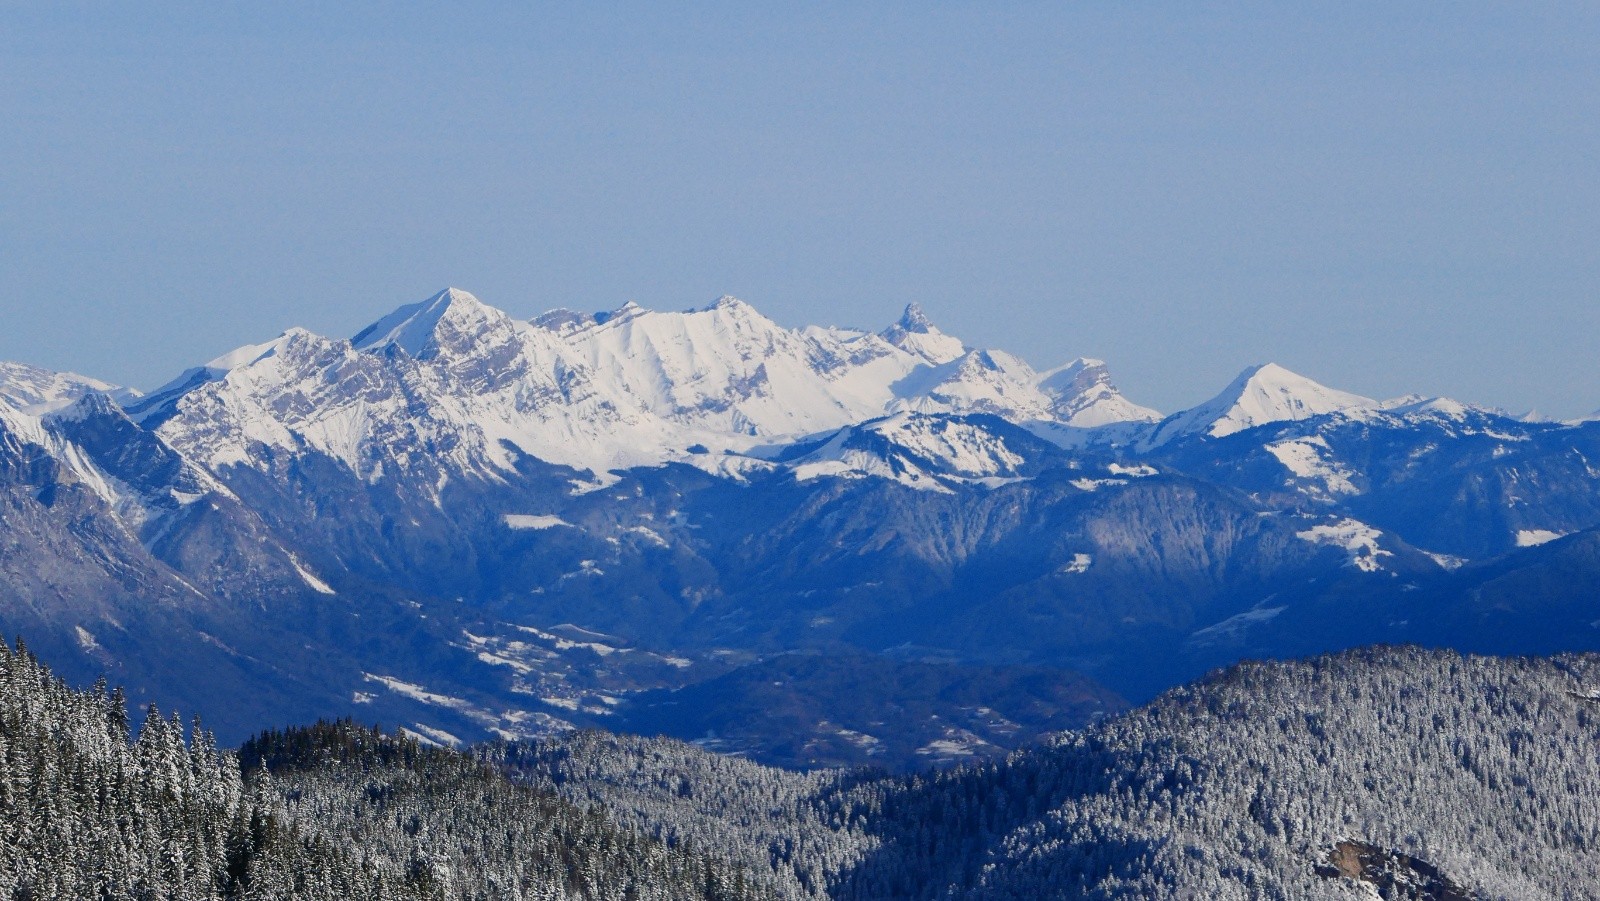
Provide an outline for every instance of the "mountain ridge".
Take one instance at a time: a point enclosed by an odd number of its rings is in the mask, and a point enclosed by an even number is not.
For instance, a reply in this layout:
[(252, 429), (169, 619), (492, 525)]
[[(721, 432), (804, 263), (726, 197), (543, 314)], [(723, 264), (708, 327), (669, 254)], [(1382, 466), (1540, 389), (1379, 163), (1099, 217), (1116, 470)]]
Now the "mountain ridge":
[[(265, 722), (362, 711), (463, 741), (625, 723), (664, 698), (745, 711), (761, 681), (734, 675), (785, 653), (815, 654), (836, 667), (863, 653), (955, 675), (959, 667), (1042, 667), (1066, 681), (1086, 677), (1133, 701), (1240, 656), (1319, 652), (1374, 641), (1450, 642), (1496, 652), (1600, 647), (1588, 596), (1592, 535), (1600, 526), (1600, 423), (1550, 424), (1435, 397), (1377, 402), (1325, 388), (1276, 366), (1251, 367), (1211, 404), (1162, 419), (1122, 398), (1098, 360), (1041, 371), (1002, 351), (965, 347), (911, 308), (889, 329), (784, 328), (732, 297), (676, 314), (640, 308), (519, 320), (452, 289), (380, 317), (350, 340), (293, 329), (187, 370), (166, 388), (120, 402), (83, 381), (25, 372), (29, 413), (0, 398), (0, 499), (10, 544), (0, 548), (0, 627), (35, 635), (77, 676), (119, 672), (138, 692), (166, 692), (235, 734)], [(899, 739), (840, 724), (850, 701), (828, 686), (804, 742), (851, 753)], [(922, 699), (911, 705), (949, 722), (989, 722), (966, 702)], [(248, 707), (215, 712), (213, 683), (254, 687)], [(778, 759), (782, 735), (744, 729), (740, 747)], [(997, 695), (976, 705), (1021, 726), (1028, 717)], [(726, 676), (717, 692), (673, 694)], [(1004, 753), (1003, 729), (982, 753)]]

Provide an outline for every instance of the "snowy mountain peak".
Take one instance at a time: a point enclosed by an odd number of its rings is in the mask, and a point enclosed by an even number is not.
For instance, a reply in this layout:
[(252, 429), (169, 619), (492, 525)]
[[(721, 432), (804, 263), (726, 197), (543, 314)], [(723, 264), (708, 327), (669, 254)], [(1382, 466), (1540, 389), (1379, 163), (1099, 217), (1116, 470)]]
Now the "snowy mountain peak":
[(240, 346), (201, 365), (187, 369), (174, 379), (145, 395), (129, 399), (117, 398), (135, 421), (154, 429), (175, 412), (175, 404), (184, 396), (203, 385), (224, 379), (231, 373), (282, 353), (291, 344), (305, 345), (323, 339), (302, 328), (292, 327), (270, 341)]
[(1066, 365), (1042, 374), (1038, 382), (1039, 390), (1052, 400), (1051, 411), (1055, 419), (1069, 426), (1087, 428), (1123, 422), (1154, 422), (1160, 419), (1158, 411), (1127, 401), (1112, 382), (1106, 364), (1098, 359), (1080, 358)]
[(934, 365), (943, 365), (959, 358), (969, 350), (960, 339), (943, 334), (928, 318), (920, 304), (914, 302), (907, 305), (903, 314), (897, 322), (880, 333), (880, 337), (889, 343)]
[(702, 310), (707, 312), (720, 310), (731, 312), (755, 312), (753, 307), (744, 301), (731, 295), (723, 295)]
[(507, 329), (511, 326), (511, 319), (500, 311), (485, 305), (470, 293), (457, 288), (448, 288), (421, 302), (403, 306), (359, 332), (351, 341), (355, 348), (365, 350), (384, 347), (396, 347), (419, 359), (428, 359), (450, 349), (461, 349), (461, 342), (492, 328)]
[(523, 455), (598, 472), (683, 458), (693, 446), (738, 452), (816, 435), (894, 413), (991, 413), (1011, 421), (1073, 427), (1154, 419), (1156, 414), (1122, 400), (1097, 361), (1078, 361), (1044, 385), (1028, 363), (1003, 352), (972, 349), (935, 328), (915, 304), (883, 334), (836, 328), (785, 328), (733, 296), (682, 312), (657, 312), (631, 302), (611, 312), (587, 314), (562, 309), (520, 322), (459, 289), (448, 289), (382, 317), (347, 342), (293, 330), (268, 343), (246, 346), (189, 371), (145, 401), (127, 407), (134, 419), (204, 466), (267, 465), (265, 449), (291, 453), (314, 452), (339, 461), (365, 480), (405, 476), (431, 487), (452, 473), (497, 478)]
[(1217, 396), (1195, 408), (1175, 414), (1164, 421), (1144, 443), (1149, 448), (1181, 437), (1196, 435), (1219, 438), (1272, 422), (1293, 421), (1345, 410), (1378, 407), (1378, 402), (1365, 397), (1329, 388), (1274, 363), (1268, 363), (1248, 368)]
[[(1012, 428), (997, 418), (984, 422), (985, 417), (955, 418), (946, 416), (903, 412), (843, 428), (798, 456), (784, 461), (799, 481), (826, 476), (850, 478), (879, 477), (921, 490), (949, 492), (954, 485), (973, 484), (995, 487), (1020, 480), (1028, 457), (1008, 444), (1005, 433)], [(1030, 437), (1018, 430), (1011, 440)]]
[[(1378, 405), (1379, 409), (1390, 414), (1409, 418), (1423, 417), (1461, 420), (1473, 414), (1507, 416), (1503, 412), (1485, 407), (1463, 403), (1447, 397), (1417, 395), (1413, 394), (1384, 401)], [(1535, 422), (1540, 420), (1526, 419), (1522, 421)]]
[(938, 331), (926, 315), (924, 310), (920, 304), (913, 302), (907, 305), (901, 317), (896, 324), (901, 329), (909, 333), (927, 334), (934, 333)]
[(1236, 403), (1245, 405), (1245, 412), (1260, 415), (1263, 422), (1305, 418), (1309, 416), (1351, 408), (1376, 406), (1377, 402), (1369, 398), (1330, 388), (1291, 371), (1275, 363), (1267, 363), (1246, 369), (1223, 394), (1236, 394)]
[(272, 340), (258, 344), (244, 345), (218, 357), (206, 363), (202, 368), (219, 375), (254, 363), (281, 352), (286, 345), (294, 342), (317, 337), (303, 328), (294, 327), (288, 329)]
[(47, 421), (84, 421), (102, 416), (109, 416), (120, 419), (127, 417), (121, 406), (110, 396), (101, 392), (90, 392), (85, 394), (63, 407), (48, 412), (43, 415)]

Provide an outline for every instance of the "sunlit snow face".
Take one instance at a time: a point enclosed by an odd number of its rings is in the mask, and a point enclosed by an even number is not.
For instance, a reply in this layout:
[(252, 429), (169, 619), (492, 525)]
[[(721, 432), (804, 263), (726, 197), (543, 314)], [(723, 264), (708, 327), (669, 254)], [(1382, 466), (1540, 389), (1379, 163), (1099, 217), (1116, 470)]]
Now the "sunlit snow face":
[[(161, 392), (150, 407), (174, 412), (160, 426), (168, 440), (219, 466), (249, 463), (254, 445), (289, 450), (308, 445), (372, 479), (415, 465), (398, 441), (446, 449), (451, 465), (488, 472), (509, 469), (520, 454), (596, 471), (681, 459), (698, 465), (725, 451), (743, 455), (899, 412), (987, 413), (1070, 428), (1156, 418), (1154, 413), (1123, 401), (1098, 367), (1084, 378), (1085, 361), (1042, 374), (1003, 352), (971, 350), (936, 328), (915, 308), (883, 333), (816, 327), (785, 329), (733, 297), (686, 312), (653, 312), (632, 304), (602, 315), (556, 314), (521, 323), (453, 288), (381, 318), (346, 344), (297, 331), (220, 357)], [(1010, 464), (962, 462), (958, 447), (938, 450), (954, 471), (993, 476)], [(751, 467), (720, 463), (712, 470), (737, 477)]]

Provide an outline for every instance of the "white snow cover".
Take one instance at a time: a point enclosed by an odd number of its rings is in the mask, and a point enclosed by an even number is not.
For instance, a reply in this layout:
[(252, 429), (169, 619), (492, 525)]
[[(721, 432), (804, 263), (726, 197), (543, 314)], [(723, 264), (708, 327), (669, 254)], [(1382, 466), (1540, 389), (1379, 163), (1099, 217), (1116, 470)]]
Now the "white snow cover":
[(1155, 447), (1181, 437), (1197, 435), (1219, 438), (1272, 422), (1303, 420), (1314, 416), (1347, 410), (1377, 408), (1378, 401), (1323, 386), (1273, 363), (1248, 368), (1216, 397), (1196, 407), (1169, 417), (1144, 442), (1145, 447)]
[[(900, 412), (996, 413), (1014, 421), (1057, 423), (1115, 422), (1154, 415), (1123, 400), (1091, 360), (1051, 372), (1048, 385), (1025, 363), (1001, 352), (972, 350), (938, 331), (915, 304), (884, 333), (834, 328), (783, 328), (735, 297), (685, 312), (654, 312), (633, 304), (595, 316), (556, 310), (531, 322), (518, 321), (455, 288), (402, 307), (343, 342), (294, 329), (269, 343), (247, 346), (185, 373), (134, 410), (174, 447), (209, 466), (263, 465), (262, 449), (325, 454), (369, 481), (410, 474), (438, 496), (449, 472), (465, 471), (496, 479), (524, 455), (595, 472), (679, 460), (737, 479), (765, 465), (735, 455)], [(1073, 378), (1087, 386), (1081, 395), (1072, 393)]]
[(796, 478), (803, 480), (825, 476), (880, 477), (925, 490), (948, 491), (948, 484), (967, 482), (992, 486), (1017, 479), (1025, 458), (1007, 446), (1002, 438), (972, 423), (918, 414), (900, 413), (838, 431), (819, 447), (790, 462)]
[(128, 402), (140, 396), (136, 390), (121, 387), (96, 379), (68, 372), (55, 372), (26, 364), (11, 362), (0, 362), (0, 400), (21, 413), (38, 416), (61, 409), (89, 393), (103, 393), (120, 402)]
[[(6, 432), (15, 440), (40, 448), (62, 466), (64, 482), (77, 482), (91, 491), (107, 504), (131, 532), (160, 514), (154, 507), (161, 498), (146, 497), (138, 490), (105, 471), (90, 458), (80, 446), (63, 437), (49, 426), (51, 419), (70, 418), (84, 415), (83, 410), (91, 406), (117, 410), (103, 395), (92, 392), (42, 415), (32, 415), (19, 411), (4, 399), (0, 399), (0, 441), (6, 440)], [(221, 490), (215, 481), (203, 473), (195, 473), (197, 485), (210, 490)], [(181, 506), (197, 500), (198, 496), (172, 491), (169, 498)]]
[(503, 516), (503, 520), (508, 527), (517, 530), (545, 530), (558, 527), (571, 527), (572, 524), (557, 516), (551, 515), (533, 515), (507, 514)]
[(889, 409), (929, 413), (952, 412), (985, 412), (1025, 419), (1045, 419), (1050, 417), (1051, 401), (1038, 387), (1039, 376), (1021, 359), (1001, 351), (971, 350), (956, 358), (936, 366), (919, 368), (894, 386), (896, 398)]
[(1347, 495), (1356, 494), (1360, 491), (1350, 479), (1356, 474), (1335, 459), (1325, 439), (1317, 434), (1304, 438), (1285, 440), (1266, 445), (1264, 449), (1273, 454), (1295, 477), (1317, 483), (1323, 493), (1327, 495)]
[(1406, 395), (1401, 397), (1384, 401), (1377, 407), (1385, 412), (1403, 416), (1422, 415), (1438, 418), (1458, 420), (1465, 418), (1470, 412), (1491, 412), (1482, 408), (1444, 397), (1428, 397), (1420, 395)]
[(963, 342), (938, 330), (928, 318), (920, 305), (913, 302), (907, 306), (901, 319), (879, 334), (883, 339), (903, 350), (920, 357), (928, 363), (936, 365), (946, 363), (963, 355), (968, 350)]
[(1529, 530), (1519, 530), (1515, 536), (1516, 546), (1521, 547), (1528, 547), (1537, 546), (1563, 537), (1569, 533), (1543, 529), (1533, 529)]
[(1344, 548), (1349, 554), (1349, 565), (1366, 572), (1375, 572), (1383, 569), (1380, 558), (1392, 556), (1392, 552), (1379, 548), (1378, 539), (1384, 534), (1374, 527), (1353, 519), (1346, 518), (1330, 524), (1320, 524), (1309, 529), (1297, 532), (1297, 537), (1313, 543), (1331, 545)]
[(1039, 389), (1051, 400), (1053, 417), (1069, 427), (1092, 428), (1126, 422), (1156, 422), (1162, 417), (1157, 411), (1130, 402), (1120, 394), (1111, 382), (1106, 364), (1100, 360), (1081, 358), (1066, 365), (1042, 374), (1038, 381)]
[(302, 562), (291, 553), (289, 559), (291, 564), (303, 581), (316, 592), (327, 595), (333, 595), (337, 593), (333, 588), (306, 568)]
[(1060, 572), (1066, 574), (1080, 574), (1088, 571), (1093, 561), (1092, 555), (1084, 553), (1075, 553), (1071, 562), (1060, 567)]
[(1233, 639), (1246, 632), (1253, 626), (1270, 621), (1286, 610), (1286, 606), (1269, 607), (1258, 604), (1256, 607), (1230, 617), (1210, 626), (1195, 631), (1191, 636), (1191, 641), (1200, 644), (1204, 644)]

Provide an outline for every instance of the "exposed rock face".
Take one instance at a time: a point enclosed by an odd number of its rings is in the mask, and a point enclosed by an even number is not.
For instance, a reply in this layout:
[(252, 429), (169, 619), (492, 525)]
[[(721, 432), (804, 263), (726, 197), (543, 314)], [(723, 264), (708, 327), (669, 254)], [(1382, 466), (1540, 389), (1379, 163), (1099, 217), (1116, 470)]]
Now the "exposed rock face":
[(1428, 862), (1412, 856), (1363, 842), (1348, 840), (1340, 842), (1328, 852), (1327, 865), (1317, 867), (1318, 874), (1330, 879), (1337, 878), (1352, 879), (1372, 885), (1384, 901), (1477, 901), (1478, 896), (1457, 884)]

